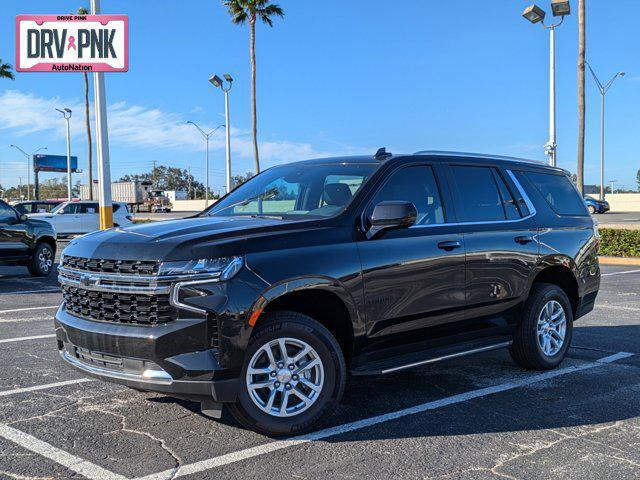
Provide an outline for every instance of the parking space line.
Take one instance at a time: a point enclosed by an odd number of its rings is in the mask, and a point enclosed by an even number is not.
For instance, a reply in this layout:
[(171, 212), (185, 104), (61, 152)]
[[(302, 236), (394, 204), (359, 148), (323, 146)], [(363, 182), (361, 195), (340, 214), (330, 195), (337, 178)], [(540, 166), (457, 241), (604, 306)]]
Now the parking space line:
[(30, 336), (21, 337), (17, 337), (5, 339), (0, 339), (0, 344), (7, 343), (9, 343), (21, 341), (38, 339), (49, 338), (55, 337), (55, 334), (46, 334), (42, 335)]
[(636, 307), (628, 307), (620, 305), (598, 304), (594, 307), (596, 308), (611, 309), (615, 310), (630, 311), (640, 311), (640, 308)]
[(90, 479), (98, 479), (105, 480), (109, 479), (120, 480), (124, 480), (127, 478), (117, 474), (53, 446), (28, 434), (4, 424), (0, 424), (0, 437), (4, 438), (32, 452), (40, 455), (81, 475)]
[(10, 291), (0, 291), (0, 295), (22, 294), (45, 293), (57, 293), (61, 292), (61, 289), (57, 288), (51, 288), (49, 289), (28, 290)]
[(52, 305), (52, 306), (30, 307), (21, 308), (4, 310), (0, 310), (0, 314), (15, 313), (23, 312), (26, 311), (41, 310), (58, 308), (60, 306), (58, 305)]
[(617, 272), (602, 273), (601, 276), (607, 276), (618, 275), (636, 273), (640, 273), (640, 269), (635, 269), (637, 270), (632, 270)]
[(205, 460), (182, 466), (176, 472), (172, 469), (138, 478), (137, 480), (156, 480), (180, 477), (231, 464), (268, 453), (369, 427), (385, 422), (428, 411), (511, 390), (569, 374), (602, 366), (634, 355), (627, 352), (619, 352), (589, 363), (562, 368), (531, 376), (523, 379), (466, 392), (404, 409), (333, 427), (285, 440), (276, 441)]
[(8, 396), (23, 393), (25, 393), (42, 390), (64, 386), (94, 381), (93, 379), (85, 378), (70, 380), (57, 382), (53, 383), (20, 388), (9, 390), (0, 391), (0, 397)]

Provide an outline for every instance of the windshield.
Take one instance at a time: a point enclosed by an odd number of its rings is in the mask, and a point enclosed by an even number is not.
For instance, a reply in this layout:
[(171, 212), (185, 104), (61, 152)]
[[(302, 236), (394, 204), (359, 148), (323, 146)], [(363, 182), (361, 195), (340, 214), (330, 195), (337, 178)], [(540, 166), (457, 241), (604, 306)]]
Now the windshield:
[(247, 181), (222, 200), (202, 214), (210, 216), (261, 216), (283, 218), (328, 218), (336, 215), (345, 209), (355, 194), (377, 168), (378, 164), (296, 164), (274, 167)]

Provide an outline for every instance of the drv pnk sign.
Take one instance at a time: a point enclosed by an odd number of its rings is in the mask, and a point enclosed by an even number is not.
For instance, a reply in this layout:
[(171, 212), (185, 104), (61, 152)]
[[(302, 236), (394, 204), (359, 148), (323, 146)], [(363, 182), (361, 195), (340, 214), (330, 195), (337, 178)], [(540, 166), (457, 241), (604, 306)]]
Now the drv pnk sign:
[(23, 72), (122, 72), (128, 70), (128, 15), (17, 15), (16, 20), (16, 70)]

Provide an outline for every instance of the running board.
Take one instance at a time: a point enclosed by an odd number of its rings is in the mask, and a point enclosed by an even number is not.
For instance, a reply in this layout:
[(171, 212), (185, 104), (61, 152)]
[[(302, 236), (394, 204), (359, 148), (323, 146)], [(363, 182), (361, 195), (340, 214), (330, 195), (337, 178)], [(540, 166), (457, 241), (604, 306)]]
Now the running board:
[(352, 375), (382, 375), (439, 362), (470, 355), (508, 347), (511, 345), (512, 341), (505, 341), (479, 347), (447, 353), (436, 354), (436, 356), (425, 358), (426, 352), (417, 352), (411, 355), (409, 359), (407, 355), (403, 355), (401, 359), (396, 357), (374, 362), (368, 365), (364, 365), (351, 371)]

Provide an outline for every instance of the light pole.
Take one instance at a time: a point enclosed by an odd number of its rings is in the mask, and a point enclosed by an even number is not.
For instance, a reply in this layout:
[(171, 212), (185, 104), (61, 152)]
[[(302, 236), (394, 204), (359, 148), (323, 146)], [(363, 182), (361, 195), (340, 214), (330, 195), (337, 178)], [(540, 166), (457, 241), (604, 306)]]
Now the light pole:
[(186, 123), (193, 125), (202, 135), (205, 139), (206, 143), (205, 164), (205, 207), (208, 207), (209, 197), (209, 140), (210, 136), (214, 134), (217, 130), (225, 125), (223, 124), (218, 126), (212, 130), (208, 133), (207, 133), (200, 127), (195, 123), (191, 121), (187, 121)]
[(70, 119), (72, 114), (72, 110), (68, 108), (60, 109), (56, 108), (57, 111), (61, 113), (66, 121), (66, 135), (67, 157), (67, 179), (68, 201), (72, 201), (72, 172), (71, 167), (70, 144)]
[(228, 93), (232, 86), (233, 79), (227, 72), (223, 76), (229, 86), (225, 86), (225, 82), (216, 75), (213, 75), (209, 80), (215, 87), (219, 88), (224, 92), (225, 100), (225, 114), (226, 136), (226, 180), (227, 192), (231, 191), (231, 175), (230, 152), (230, 131), (229, 108), (229, 102)]
[(548, 25), (543, 24), (546, 12), (534, 4), (526, 8), (522, 15), (526, 19), (534, 24), (539, 23), (550, 32), (550, 44), (549, 83), (549, 140), (545, 147), (545, 152), (549, 157), (549, 164), (556, 167), (556, 153), (557, 148), (556, 137), (556, 99), (555, 76), (555, 28), (562, 24), (565, 16), (570, 14), (570, 4), (568, 0), (552, 0), (551, 6), (554, 17), (561, 16), (559, 23)]
[(42, 150), (46, 150), (48, 147), (40, 147), (30, 155), (28, 154), (22, 149), (16, 145), (12, 144), (9, 146), (15, 148), (18, 150), (26, 157), (27, 161), (28, 181), (27, 184), (27, 199), (30, 200), (31, 191), (30, 188), (30, 184), (31, 160), (36, 153)]
[(610, 193), (613, 194), (615, 193), (614, 186), (618, 181), (616, 180), (609, 180), (610, 186)]
[(604, 181), (604, 159), (605, 155), (604, 151), (605, 137), (605, 95), (616, 79), (625, 75), (625, 72), (618, 72), (612, 77), (606, 85), (602, 85), (591, 66), (588, 62), (585, 61), (598, 87), (601, 97), (601, 143), (600, 176), (600, 200), (605, 200)]

